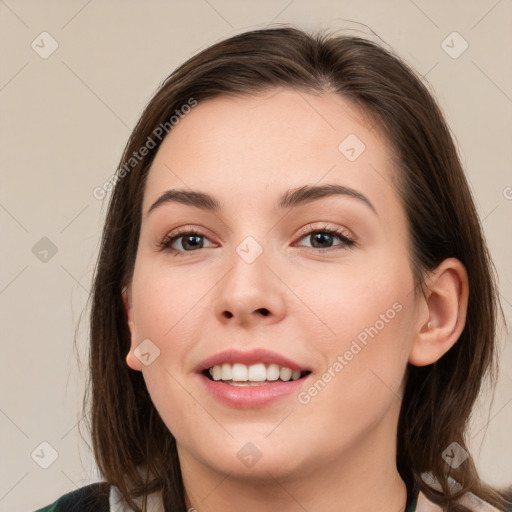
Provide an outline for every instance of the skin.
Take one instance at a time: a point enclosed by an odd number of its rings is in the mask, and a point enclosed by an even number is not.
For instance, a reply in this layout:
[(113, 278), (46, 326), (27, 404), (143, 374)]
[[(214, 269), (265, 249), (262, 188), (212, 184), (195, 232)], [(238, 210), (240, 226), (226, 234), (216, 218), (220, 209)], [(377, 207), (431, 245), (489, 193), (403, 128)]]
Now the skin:
[[(188, 504), (199, 512), (320, 510), (327, 511), (405, 510), (406, 488), (396, 469), (396, 432), (407, 362), (419, 365), (432, 364), (454, 344), (463, 329), (467, 302), (467, 275), (459, 260), (447, 259), (428, 277), (425, 295), (414, 293), (405, 214), (391, 182), (395, 167), (387, 139), (359, 109), (342, 97), (329, 93), (316, 95), (281, 89), (250, 96), (216, 98), (199, 103), (172, 131), (160, 146), (147, 179), (142, 208), (143, 218), (133, 279), (124, 296), (133, 343), (126, 364), (142, 373), (153, 402), (177, 442)], [(295, 393), (263, 408), (241, 410), (222, 404), (205, 391), (195, 368), (206, 357), (234, 346), (244, 349), (260, 347), (276, 351), (310, 368), (313, 373), (303, 391), (324, 374), (350, 348), (352, 341), (398, 302), (402, 308), (308, 404), (301, 404)], [(333, 196), (281, 211), (276, 208), (277, 199), (289, 188), (330, 183), (348, 186), (367, 196), (377, 214), (362, 201), (347, 196)], [(215, 213), (172, 202), (146, 212), (163, 192), (176, 187), (212, 193), (223, 207)], [(159, 249), (158, 243), (168, 235), (190, 226), (204, 233), (203, 248), (190, 249), (183, 237), (174, 242), (175, 253)], [(337, 148), (349, 134), (355, 134), (366, 145), (364, 152), (352, 163)], [(335, 235), (319, 246), (309, 233), (327, 227), (341, 229), (357, 242), (348, 248)], [(235, 248), (249, 235), (264, 249), (261, 255), (250, 265), (240, 257)], [(161, 351), (153, 363), (145, 367), (133, 352), (144, 339), (150, 339)], [(255, 465), (246, 468), (236, 453), (250, 441), (263, 456)]]

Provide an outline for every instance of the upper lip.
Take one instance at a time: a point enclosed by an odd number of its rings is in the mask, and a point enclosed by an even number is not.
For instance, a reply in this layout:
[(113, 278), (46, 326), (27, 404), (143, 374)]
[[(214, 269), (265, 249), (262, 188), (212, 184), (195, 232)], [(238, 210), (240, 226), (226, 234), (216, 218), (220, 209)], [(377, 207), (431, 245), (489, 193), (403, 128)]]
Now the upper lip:
[(290, 359), (278, 353), (261, 348), (257, 348), (246, 351), (242, 351), (234, 348), (222, 351), (209, 357), (201, 362), (196, 370), (200, 373), (214, 366), (226, 363), (232, 364), (239, 363), (249, 365), (258, 363), (271, 364), (276, 364), (282, 367), (286, 367), (292, 370), (309, 371), (309, 369)]

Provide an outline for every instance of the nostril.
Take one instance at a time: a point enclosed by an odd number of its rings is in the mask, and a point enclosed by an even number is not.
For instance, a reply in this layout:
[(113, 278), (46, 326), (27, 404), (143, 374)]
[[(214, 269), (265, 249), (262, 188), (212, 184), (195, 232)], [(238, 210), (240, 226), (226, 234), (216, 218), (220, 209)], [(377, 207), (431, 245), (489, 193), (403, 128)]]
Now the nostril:
[(267, 316), (271, 313), (267, 310), (269, 309), (263, 308), (261, 308), (256, 311), (259, 311), (263, 316)]

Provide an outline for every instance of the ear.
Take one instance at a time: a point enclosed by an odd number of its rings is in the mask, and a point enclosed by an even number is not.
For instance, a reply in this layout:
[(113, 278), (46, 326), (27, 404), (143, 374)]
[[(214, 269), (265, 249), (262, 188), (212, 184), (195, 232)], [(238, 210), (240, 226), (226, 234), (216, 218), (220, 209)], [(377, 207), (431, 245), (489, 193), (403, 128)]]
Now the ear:
[(418, 324), (409, 356), (409, 361), (412, 365), (421, 366), (432, 364), (442, 357), (457, 341), (465, 326), (469, 291), (467, 272), (463, 264), (455, 258), (448, 258), (442, 262), (428, 278), (426, 282), (425, 296), (421, 295), (420, 299), (423, 303), (421, 309), (427, 312), (422, 318), (418, 318)]
[(142, 364), (140, 360), (134, 355), (134, 351), (137, 346), (136, 330), (134, 324), (132, 304), (131, 297), (131, 291), (130, 287), (125, 287), (122, 292), (122, 296), (125, 309), (127, 317), (128, 325), (130, 331), (131, 339), (131, 345), (130, 350), (126, 358), (126, 362), (129, 367), (134, 370), (141, 371), (142, 369)]

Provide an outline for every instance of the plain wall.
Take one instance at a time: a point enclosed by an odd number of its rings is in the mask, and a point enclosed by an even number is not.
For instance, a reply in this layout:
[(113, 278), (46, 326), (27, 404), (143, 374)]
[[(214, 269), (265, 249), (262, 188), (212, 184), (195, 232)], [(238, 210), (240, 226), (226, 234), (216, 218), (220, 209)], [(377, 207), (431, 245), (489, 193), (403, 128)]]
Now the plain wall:
[[(199, 0), (187, 1), (86, 1), (7, 0), (0, 2), (0, 36), (2, 51), (0, 79), (2, 185), (0, 195), (0, 218), (2, 229), (2, 264), (0, 278), (1, 337), (0, 427), (1, 431), (0, 511), (29, 511), (46, 505), (64, 493), (99, 479), (90, 449), (80, 437), (78, 425), (86, 374), (77, 363), (77, 352), (86, 367), (87, 317), (83, 318), (74, 350), (75, 330), (87, 300), (104, 216), (104, 204), (93, 196), (93, 189), (104, 184), (114, 172), (127, 139), (145, 104), (165, 77), (191, 55), (218, 40), (251, 28), (260, 28), (272, 22), (292, 23), (308, 29), (338, 28), (368, 36), (370, 30), (349, 20), (366, 24), (431, 83), (456, 139), (476, 200), (498, 275), (505, 316), (510, 324), (512, 308), (512, 151), (512, 1), (458, 1), (395, 0), (386, 2), (365, 0), (271, 1)], [(485, 480), (497, 486), (511, 484), (512, 362), (511, 337), (504, 334), (499, 384), (489, 413), (489, 395), (483, 396), (469, 432), (473, 454)], [(41, 442), (49, 443), (59, 456), (46, 470), (40, 466), (51, 462), (52, 449)], [(40, 55), (50, 51), (52, 43), (45, 30), (59, 45), (47, 59)], [(453, 59), (467, 41), (468, 49)], [(444, 49), (451, 47), (452, 57)]]

